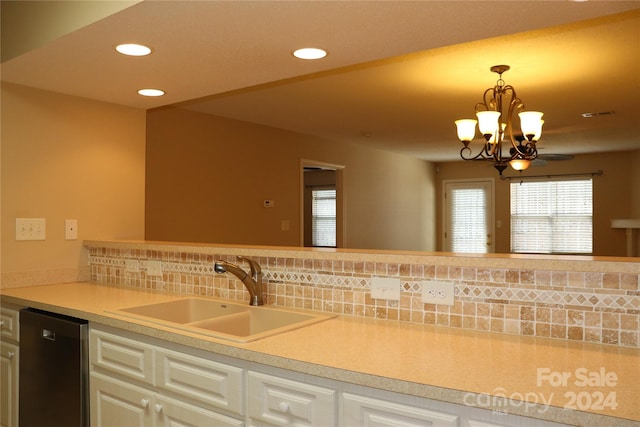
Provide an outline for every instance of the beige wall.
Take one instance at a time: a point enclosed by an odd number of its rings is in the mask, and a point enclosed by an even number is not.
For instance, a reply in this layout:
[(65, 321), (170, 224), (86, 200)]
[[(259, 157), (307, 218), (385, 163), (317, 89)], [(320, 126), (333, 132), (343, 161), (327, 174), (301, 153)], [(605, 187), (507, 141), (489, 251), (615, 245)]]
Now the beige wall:
[[(344, 166), (346, 233), (346, 246), (355, 248), (435, 250), (435, 180), (433, 163), (352, 144), (343, 144), (271, 128), (178, 109), (160, 109), (147, 113), (146, 239), (198, 242), (295, 246), (300, 245), (301, 159), (310, 160)], [(272, 199), (276, 205), (272, 208), (263, 208), (263, 199)], [(289, 231), (282, 231), (282, 221), (289, 221)]]
[[(179, 110), (160, 110), (147, 113), (148, 149), (145, 159), (145, 111), (137, 110), (3, 83), (0, 185), (0, 266), (2, 287), (77, 280), (86, 264), (81, 239), (140, 239), (145, 237), (145, 160), (147, 187), (147, 238), (154, 239), (285, 245), (299, 245), (299, 171), (301, 158), (345, 166), (347, 247), (430, 250), (436, 249), (436, 237), (441, 231), (440, 204), (442, 179), (497, 176), (496, 171), (483, 163), (442, 163), (437, 177), (432, 163), (349, 144), (344, 144)], [(532, 169), (531, 173), (566, 173), (604, 169), (604, 176), (594, 178), (595, 200), (595, 252), (599, 255), (624, 255), (626, 232), (609, 228), (610, 218), (640, 218), (640, 150), (633, 152), (580, 156), (569, 162), (549, 162), (549, 166)], [(508, 183), (496, 179), (496, 216), (504, 226), (498, 230), (497, 252), (509, 251)], [(47, 240), (34, 242), (15, 241), (15, 218), (44, 217), (47, 221)], [(79, 219), (79, 240), (64, 241), (65, 218)], [(263, 198), (276, 201), (273, 209), (262, 208)], [(281, 220), (290, 220), (290, 231), (281, 231)]]
[[(144, 238), (144, 193), (145, 111), (123, 107), (4, 83), (2, 87), (1, 234), (2, 288), (27, 284), (53, 283), (74, 280), (86, 273), (87, 260), (83, 253), (82, 239), (92, 238), (139, 239)], [(15, 241), (15, 218), (46, 218), (46, 241)], [(64, 219), (78, 219), (79, 240), (64, 240)]]
[[(626, 237), (625, 230), (610, 228), (610, 219), (640, 218), (638, 207), (640, 196), (639, 175), (637, 166), (640, 158), (640, 150), (631, 152), (620, 152), (580, 155), (569, 161), (549, 161), (546, 166), (533, 166), (522, 175), (540, 175), (590, 172), (600, 169), (604, 171), (603, 175), (594, 177), (593, 183), (594, 195), (594, 255), (611, 256), (626, 256)], [(452, 162), (439, 164), (437, 191), (438, 209), (438, 236), (442, 236), (442, 180), (490, 177), (495, 181), (495, 219), (502, 222), (502, 228), (496, 228), (496, 252), (505, 253), (510, 251), (509, 235), (510, 231), (509, 180), (499, 180), (497, 171), (486, 162)], [(503, 173), (508, 176), (516, 175), (515, 171), (508, 169)], [(443, 244), (440, 237), (438, 237), (438, 248)]]
[[(631, 160), (634, 167), (631, 168), (631, 195), (632, 193), (631, 202), (632, 203), (631, 210), (631, 219), (640, 219), (640, 166), (640, 150), (631, 153)], [(633, 232), (634, 244), (634, 256), (640, 257), (640, 229)]]

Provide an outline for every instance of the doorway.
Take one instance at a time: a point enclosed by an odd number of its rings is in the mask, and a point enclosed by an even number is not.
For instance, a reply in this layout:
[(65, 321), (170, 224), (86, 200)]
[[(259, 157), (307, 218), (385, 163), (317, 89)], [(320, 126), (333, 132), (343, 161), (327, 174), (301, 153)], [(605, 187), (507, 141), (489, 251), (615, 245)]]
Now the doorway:
[(443, 216), (444, 222), (443, 249), (448, 252), (481, 253), (492, 253), (495, 249), (494, 226), (494, 186), (493, 180), (471, 180), (467, 181), (445, 180), (443, 184)]
[(345, 247), (344, 194), (343, 176), (344, 166), (331, 164), (310, 160), (301, 160), (301, 197), (302, 203), (301, 212), (302, 218), (301, 245), (305, 247)]

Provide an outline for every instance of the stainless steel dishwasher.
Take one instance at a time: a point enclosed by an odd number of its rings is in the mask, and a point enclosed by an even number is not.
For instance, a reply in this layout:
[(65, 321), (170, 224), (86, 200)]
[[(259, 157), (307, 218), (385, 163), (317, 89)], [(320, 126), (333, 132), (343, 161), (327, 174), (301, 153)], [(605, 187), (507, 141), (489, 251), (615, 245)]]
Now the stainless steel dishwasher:
[(88, 360), (88, 321), (28, 308), (20, 311), (19, 410), (19, 422), (21, 427), (89, 427)]

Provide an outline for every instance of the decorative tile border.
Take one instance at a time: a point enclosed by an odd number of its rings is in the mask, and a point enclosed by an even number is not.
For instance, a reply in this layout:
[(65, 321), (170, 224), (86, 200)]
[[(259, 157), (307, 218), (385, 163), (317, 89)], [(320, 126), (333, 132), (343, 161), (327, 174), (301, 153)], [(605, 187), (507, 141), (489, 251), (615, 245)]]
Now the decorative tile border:
[[(267, 304), (336, 313), (343, 315), (384, 319), (415, 323), (511, 334), (554, 338), (608, 344), (627, 347), (640, 347), (640, 274), (626, 270), (616, 272), (609, 268), (605, 272), (589, 271), (540, 270), (459, 266), (451, 265), (453, 257), (441, 258), (442, 265), (411, 263), (379, 262), (343, 259), (327, 259), (316, 253), (303, 253), (304, 257), (254, 257), (262, 266)], [(217, 275), (213, 269), (213, 260), (221, 258), (234, 263), (233, 255), (181, 251), (136, 250), (90, 247), (91, 280), (100, 283), (193, 295), (201, 295), (248, 301), (249, 297), (241, 282), (231, 275)], [(453, 306), (426, 304), (421, 302), (422, 282), (426, 280), (444, 280), (454, 282), (456, 300)], [(376, 300), (369, 296), (371, 278), (376, 277), (399, 277), (401, 285), (400, 301)], [(163, 277), (148, 276), (146, 263), (151, 260), (161, 260)], [(136, 271), (127, 271), (127, 260), (135, 260)]]

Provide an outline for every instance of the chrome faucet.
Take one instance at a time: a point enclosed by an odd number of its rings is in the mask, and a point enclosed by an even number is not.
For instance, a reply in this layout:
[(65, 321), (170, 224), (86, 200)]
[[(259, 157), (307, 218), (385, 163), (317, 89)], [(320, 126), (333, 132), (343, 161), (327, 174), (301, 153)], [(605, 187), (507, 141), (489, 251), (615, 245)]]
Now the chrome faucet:
[(249, 292), (250, 294), (250, 305), (255, 306), (259, 306), (264, 304), (263, 298), (262, 281), (262, 274), (260, 265), (254, 260), (237, 255), (237, 259), (241, 261), (248, 261), (250, 268), (250, 275), (242, 269), (236, 265), (225, 261), (219, 260), (214, 263), (214, 271), (220, 274), (227, 273), (231, 273), (241, 280)]

